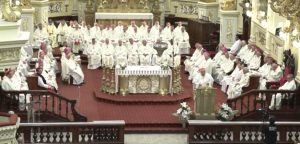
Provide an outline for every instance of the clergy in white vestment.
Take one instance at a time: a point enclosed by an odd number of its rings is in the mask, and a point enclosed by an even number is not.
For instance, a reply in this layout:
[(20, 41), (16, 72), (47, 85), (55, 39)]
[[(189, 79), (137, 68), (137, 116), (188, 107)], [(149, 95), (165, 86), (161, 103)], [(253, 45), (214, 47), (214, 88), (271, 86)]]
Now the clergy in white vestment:
[(178, 24), (174, 30), (174, 35), (178, 35), (176, 34), (180, 33), (180, 31), (181, 31), (183, 26), (181, 21), (179, 21)]
[(234, 83), (233, 83), (230, 85), (229, 85), (227, 93), (228, 95), (228, 99), (233, 99), (241, 95), (242, 91), (242, 88), (247, 86), (249, 85), (249, 81), (250, 75), (248, 68), (244, 68), (243, 71), (243, 75), (242, 75), (240, 80), (238, 82)]
[(282, 70), (280, 66), (276, 63), (272, 63), (271, 68), (271, 69), (266, 76), (260, 79), (260, 83), (259, 88), (260, 90), (264, 90), (267, 89), (266, 84), (268, 82), (275, 82), (279, 81), (282, 76)]
[[(57, 90), (58, 88), (58, 87), (56, 79), (56, 74), (53, 67), (52, 66), (51, 62), (43, 52), (42, 50), (39, 57), (38, 65), (37, 68), (41, 68), (42, 66), (43, 70), (42, 75), (46, 78), (47, 78), (48, 83), (55, 87)], [(41, 60), (42, 62), (42, 63), (40, 62)]]
[[(81, 29), (82, 33), (85, 33), (87, 29), (87, 26), (85, 21), (82, 21), (80, 27), (80, 31)], [(76, 26), (76, 25), (75, 24), (75, 26)]]
[(18, 90), (29, 90), (28, 84), (26, 80), (26, 76), (17, 68), (16, 69), (12, 69), (13, 72), (14, 70), (14, 76), (13, 74), (12, 81), (18, 86), (16, 86)]
[(57, 41), (59, 45), (63, 45), (63, 42), (65, 42), (68, 36), (68, 29), (69, 29), (67, 25), (64, 20), (62, 20), (59, 25), (57, 29)]
[(133, 33), (132, 31), (129, 35), (128, 33), (128, 38), (134, 39), (132, 40), (137, 43), (138, 42), (140, 41), (140, 33), (139, 35), (137, 27), (134, 27), (133, 29)]
[(79, 27), (78, 23), (75, 27), (74, 31), (70, 34), (72, 47), (72, 52), (76, 54), (79, 53), (80, 50), (82, 50), (83, 41), (84, 41), (83, 37), (83, 33), (82, 32), (79, 28)]
[(215, 78), (215, 80), (218, 84), (219, 83), (222, 81), (223, 77), (227, 75), (229, 73), (234, 70), (234, 64), (235, 56), (232, 54), (227, 53), (229, 52), (225, 52), (220, 64), (218, 68), (217, 67), (214, 74)]
[(129, 40), (126, 45), (128, 54), (132, 52), (138, 52), (138, 47), (137, 42), (136, 44), (132, 38), (129, 38)]
[(115, 48), (115, 55), (116, 65), (127, 65), (127, 49), (123, 44), (122, 40), (120, 40), (119, 39), (118, 44)]
[(100, 42), (104, 42), (105, 38), (104, 39), (104, 34), (103, 33), (104, 29), (103, 25), (99, 25), (99, 29), (100, 30), (96, 31), (95, 35), (96, 41)]
[(243, 58), (240, 58), (244, 61), (243, 62), (249, 65), (252, 58), (255, 54), (256, 49), (254, 45), (248, 45), (249, 50), (247, 52)]
[(87, 68), (90, 69), (96, 69), (100, 67), (101, 65), (101, 51), (99, 43), (96, 42), (95, 38), (93, 38), (92, 41), (92, 43), (88, 45), (87, 55), (88, 59), (88, 64)]
[(152, 41), (156, 41), (159, 37), (159, 31), (161, 27), (158, 21), (157, 20), (153, 26), (152, 26), (149, 34), (150, 38)]
[(67, 75), (71, 76), (73, 79), (73, 85), (78, 85), (83, 84), (84, 80), (84, 75), (80, 66), (77, 61), (75, 61), (73, 57), (71, 52), (68, 51), (68, 53), (66, 53), (66, 56), (65, 63), (68, 69), (68, 71)]
[(269, 73), (271, 71), (271, 67), (273, 62), (273, 59), (271, 57), (267, 56), (265, 56), (264, 59), (264, 64), (259, 68), (257, 72), (261, 75), (261, 78), (266, 77)]
[(57, 29), (52, 20), (50, 18), (47, 28), (47, 32), (49, 36), (49, 39), (51, 47), (57, 47), (57, 39), (56, 41), (57, 37)]
[(220, 65), (221, 61), (224, 56), (225, 49), (226, 49), (222, 43), (221, 42), (218, 46), (218, 51), (215, 55), (213, 59), (214, 65), (214, 67), (218, 67), (216, 66)]
[(129, 41), (126, 47), (127, 47), (128, 57), (128, 65), (139, 65), (139, 61), (138, 48), (137, 43), (134, 43), (133, 39), (129, 39)]
[(247, 42), (244, 40), (243, 40), (239, 43), (241, 44), (241, 48), (240, 49), (237, 53), (237, 57), (241, 58), (242, 60), (245, 54), (246, 56), (248, 49), (249, 51), (248, 47)]
[(190, 74), (189, 79), (193, 79), (195, 76), (196, 73), (197, 75), (197, 71), (202, 68), (204, 68), (207, 73), (212, 74), (212, 64), (213, 62), (211, 58), (209, 53), (208, 52), (204, 52), (203, 54), (204, 58), (203, 60), (199, 61), (196, 62), (192, 70), (191, 72), (190, 70)]
[(230, 53), (237, 54), (241, 47), (241, 35), (239, 34), (237, 34), (235, 40), (236, 38), (236, 40), (233, 45), (232, 45), (230, 49)]
[(174, 39), (175, 45), (177, 43), (178, 44), (184, 42), (189, 42), (189, 35), (186, 31), (185, 27), (182, 27), (181, 30), (182, 31), (176, 32), (176, 35), (174, 35)]
[(157, 54), (157, 51), (153, 48), (152, 48), (148, 45), (146, 40), (144, 40), (143, 39), (142, 44), (139, 48), (139, 52), (138, 50), (139, 53), (140, 65), (151, 65), (152, 63), (152, 56)]
[(114, 31), (115, 35), (115, 38), (116, 36), (119, 41), (120, 39), (119, 38), (123, 36), (120, 36), (124, 33), (123, 32), (124, 27), (121, 21), (118, 21), (118, 23), (114, 30), (115, 32)]
[(210, 86), (208, 87), (212, 87), (214, 81), (211, 75), (212, 74), (207, 73), (205, 69), (206, 68), (200, 68), (195, 75), (195, 77), (194, 77), (192, 82), (193, 84), (193, 88), (196, 89), (203, 87)]
[(69, 70), (66, 64), (66, 53), (67, 55), (70, 51), (71, 53), (71, 48), (68, 47), (66, 42), (65, 42), (63, 47), (60, 49), (62, 49), (62, 53), (60, 54), (62, 54), (61, 59), (61, 73), (62, 81), (67, 82), (68, 82), (70, 77), (69, 78), (68, 72), (69, 74)]
[(192, 56), (187, 58), (184, 62), (185, 66), (185, 71), (190, 71), (192, 66), (193, 66), (198, 59), (200, 59), (201, 56), (202, 58), (202, 53), (203, 49), (202, 45), (200, 43), (196, 43), (195, 46), (195, 50)]
[(146, 22), (147, 21), (143, 21), (141, 25), (138, 30), (139, 31), (139, 35), (143, 35), (147, 34), (148, 29), (149, 27)]
[[(279, 110), (281, 107), (281, 102), (283, 98), (289, 99), (291, 95), (282, 93), (276, 93), (278, 94), (273, 94), (272, 97), (271, 102), (269, 108), (269, 109), (274, 110), (274, 109)], [(293, 77), (293, 74), (289, 74), (287, 77), (287, 82), (285, 82), (285, 84), (279, 87), (278, 90), (296, 90), (297, 86), (296, 87), (296, 83)], [(296, 96), (295, 94), (294, 96)]]
[[(96, 37), (97, 34), (100, 29), (100, 28), (97, 22), (95, 22), (93, 27), (91, 29), (91, 38), (96, 38)], [(96, 39), (96, 40), (97, 40), (98, 39)]]
[(46, 29), (44, 29), (41, 23), (39, 23), (37, 28), (34, 32), (33, 35), (33, 39), (36, 46), (38, 46), (43, 42), (47, 41), (48, 39), (48, 34)]
[(248, 69), (255, 70), (259, 69), (259, 68), (261, 64), (261, 52), (257, 49), (254, 56), (251, 58), (250, 62), (248, 67), (250, 68)]
[(171, 41), (173, 39), (173, 35), (171, 30), (171, 26), (172, 27), (170, 22), (167, 22), (166, 26), (165, 27), (162, 31), (161, 33), (161, 37), (163, 41)]
[(134, 28), (137, 28), (137, 26), (135, 22), (136, 21), (131, 21), (131, 22), (127, 29), (126, 33), (129, 35), (132, 35), (130, 34), (134, 33)]
[(221, 82), (221, 89), (225, 94), (227, 91), (227, 89), (229, 85), (233, 83), (237, 83), (241, 78), (242, 74), (243, 76), (243, 72), (244, 64), (242, 63), (237, 63), (237, 65), (234, 70), (230, 75), (226, 76), (224, 76)]
[(103, 44), (101, 50), (102, 48), (102, 65), (106, 67), (111, 68), (115, 65), (114, 56), (115, 50), (113, 46), (110, 42), (109, 39), (105, 39), (105, 43)]

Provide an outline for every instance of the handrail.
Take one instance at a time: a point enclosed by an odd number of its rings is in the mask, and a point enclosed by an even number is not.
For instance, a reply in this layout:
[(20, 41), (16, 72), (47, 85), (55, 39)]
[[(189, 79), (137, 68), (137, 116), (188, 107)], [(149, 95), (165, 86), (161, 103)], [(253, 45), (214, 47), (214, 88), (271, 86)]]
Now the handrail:
[[(268, 128), (269, 122), (257, 121), (248, 122), (242, 121), (234, 121), (228, 122), (216, 121), (194, 120), (188, 120), (188, 140), (189, 144), (208, 144), (206, 143), (215, 144), (226, 144), (237, 143), (241, 144), (245, 143), (250, 144), (250, 143), (255, 144), (263, 144), (265, 137), (265, 132)], [(288, 144), (293, 144), (300, 141), (299, 137), (300, 127), (300, 122), (295, 122), (283, 121), (281, 122), (275, 122), (277, 129), (276, 128), (277, 134), (277, 143)]]
[(20, 123), (20, 126), (17, 132), (16, 138), (24, 141), (24, 143), (52, 143), (56, 144), (67, 143), (87, 143), (92, 144), (90, 143), (105, 144), (124, 144), (124, 132), (125, 120), (116, 120), (114, 121), (105, 121), (83, 122), (49, 123)]
[[(293, 94), (293, 101), (287, 101), (288, 103), (289, 108), (291, 112), (299, 110), (297, 108), (297, 103), (296, 99), (299, 97), (296, 95), (299, 91), (299, 89), (293, 90), (263, 90), (253, 89), (251, 90), (246, 92), (242, 94), (238, 97), (232, 99), (228, 99), (226, 103), (234, 109), (239, 111), (239, 113), (234, 117), (236, 118), (239, 116), (245, 115), (249, 113), (250, 112), (260, 109), (267, 109), (269, 105), (271, 102), (272, 96), (275, 94), (281, 93), (282, 94), (286, 94), (290, 95)], [(274, 97), (275, 98), (274, 100), (275, 102), (278, 101), (278, 98)], [(257, 99), (260, 93), (261, 97), (260, 99)]]
[[(32, 90), (10, 91), (6, 91), (2, 90), (1, 93), (3, 95), (2, 98), (3, 105), (5, 104), (5, 108), (2, 107), (5, 111), (10, 110), (12, 110), (19, 114), (22, 113), (26, 115), (24, 109), (30, 110), (30, 106), (34, 108), (36, 112), (41, 112), (42, 117), (34, 118), (44, 121), (48, 120), (50, 118), (59, 119), (63, 121), (87, 121), (87, 118), (78, 113), (75, 108), (77, 101), (66, 98), (56, 93), (50, 91), (44, 90)], [(23, 110), (20, 110), (20, 104), (22, 103), (17, 102), (21, 99), (24, 99), (23, 106)], [(23, 115), (23, 120), (27, 118), (29, 118), (24, 116)], [(35, 116), (37, 115), (36, 114), (32, 114)], [(29, 103), (32, 102), (31, 104)]]

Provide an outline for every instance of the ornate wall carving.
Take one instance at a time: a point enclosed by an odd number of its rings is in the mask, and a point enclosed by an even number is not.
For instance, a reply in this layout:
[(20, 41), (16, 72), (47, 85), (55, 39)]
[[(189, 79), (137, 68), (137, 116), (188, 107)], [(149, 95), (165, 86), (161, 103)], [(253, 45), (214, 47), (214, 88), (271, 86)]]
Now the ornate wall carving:
[(13, 48), (8, 48), (0, 49), (0, 63), (6, 63), (19, 61), (20, 53), (20, 49), (19, 47), (15, 47)]

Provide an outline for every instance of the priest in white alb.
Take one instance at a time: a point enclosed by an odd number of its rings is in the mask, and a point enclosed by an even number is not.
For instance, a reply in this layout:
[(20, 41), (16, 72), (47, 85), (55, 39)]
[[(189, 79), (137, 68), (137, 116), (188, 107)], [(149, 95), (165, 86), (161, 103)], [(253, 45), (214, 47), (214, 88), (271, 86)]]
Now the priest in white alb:
[(75, 61), (71, 52), (69, 51), (67, 51), (66, 56), (65, 63), (68, 69), (68, 71), (67, 75), (71, 76), (73, 79), (73, 85), (79, 85), (83, 84), (84, 80), (84, 75), (80, 66), (81, 65), (76, 62), (78, 61)]
[(212, 74), (207, 73), (205, 69), (206, 68), (200, 68), (195, 75), (195, 77), (194, 77), (192, 82), (193, 84), (193, 89), (197, 89), (202, 87), (206, 87), (207, 86), (212, 87), (214, 81), (211, 75)]
[(185, 71), (190, 71), (191, 68), (199, 58), (203, 56), (202, 54), (203, 48), (201, 44), (200, 43), (196, 43), (195, 46), (195, 50), (192, 56), (187, 58), (184, 62), (185, 66)]
[(76, 54), (78, 54), (80, 50), (82, 50), (83, 41), (84, 41), (83, 37), (83, 33), (82, 32), (79, 28), (79, 26), (80, 25), (76, 24), (74, 31), (70, 34), (72, 47), (72, 52)]
[(47, 30), (43, 28), (42, 24), (40, 23), (39, 23), (37, 28), (34, 32), (33, 35), (33, 39), (36, 46), (38, 46), (43, 42), (47, 41), (49, 36), (48, 35)]
[(47, 31), (49, 36), (49, 39), (51, 47), (57, 47), (57, 29), (52, 20), (50, 19), (47, 27)]
[(90, 69), (96, 69), (101, 66), (101, 51), (99, 43), (96, 42), (95, 38), (92, 38), (92, 43), (88, 45), (87, 54), (88, 60), (88, 64), (87, 68)]
[(237, 34), (235, 40), (236, 38), (236, 40), (230, 49), (230, 53), (235, 54), (237, 54), (240, 49), (242, 45), (241, 44), (241, 35), (239, 34)]
[(105, 43), (103, 44), (101, 50), (102, 48), (102, 65), (106, 67), (111, 68), (115, 65), (114, 56), (115, 50), (113, 46), (110, 42), (109, 39), (105, 39)]
[(244, 68), (243, 70), (243, 74), (241, 78), (238, 82), (234, 83), (233, 83), (230, 85), (229, 85), (227, 93), (228, 95), (228, 99), (233, 99), (241, 95), (242, 91), (242, 88), (247, 86), (249, 85), (249, 81), (250, 75), (249, 70), (248, 68)]
[(64, 20), (62, 20), (59, 25), (57, 29), (57, 41), (59, 45), (63, 45), (63, 41), (64, 42), (67, 40), (69, 28), (67, 24), (66, 24)]
[[(269, 109), (274, 110), (274, 109), (279, 110), (281, 107), (281, 102), (283, 98), (289, 99), (291, 96), (290, 94), (278, 93), (277, 94), (273, 94), (272, 97), (271, 102), (269, 108)], [(285, 84), (279, 87), (278, 90), (296, 90), (297, 86), (296, 87), (296, 83), (293, 77), (293, 74), (289, 74), (287, 77), (287, 82), (285, 82)], [(298, 95), (293, 95), (296, 96)]]

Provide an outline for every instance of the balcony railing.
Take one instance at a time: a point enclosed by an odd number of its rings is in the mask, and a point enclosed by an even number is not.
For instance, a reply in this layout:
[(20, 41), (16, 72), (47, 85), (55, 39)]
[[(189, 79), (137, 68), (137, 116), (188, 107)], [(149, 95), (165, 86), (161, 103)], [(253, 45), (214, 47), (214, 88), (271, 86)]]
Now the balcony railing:
[(71, 144), (78, 143), (87, 143), (92, 144), (90, 143), (105, 144), (124, 144), (124, 128), (125, 122), (122, 120), (118, 121), (107, 121), (85, 122), (76, 122), (54, 123), (20, 123), (20, 126), (17, 132), (17, 139), (26, 143), (61, 143), (73, 143)]
[[(248, 122), (250, 121), (244, 122), (229, 122), (201, 120), (188, 120), (189, 127), (188, 125), (188, 140), (189, 144), (208, 144), (206, 143), (215, 144), (225, 144), (229, 143), (240, 144), (238, 143), (245, 144), (263, 144), (265, 137), (263, 130), (268, 126), (268, 122)], [(300, 122), (276, 122), (277, 130), (277, 143), (288, 144), (293, 144), (300, 141)]]

